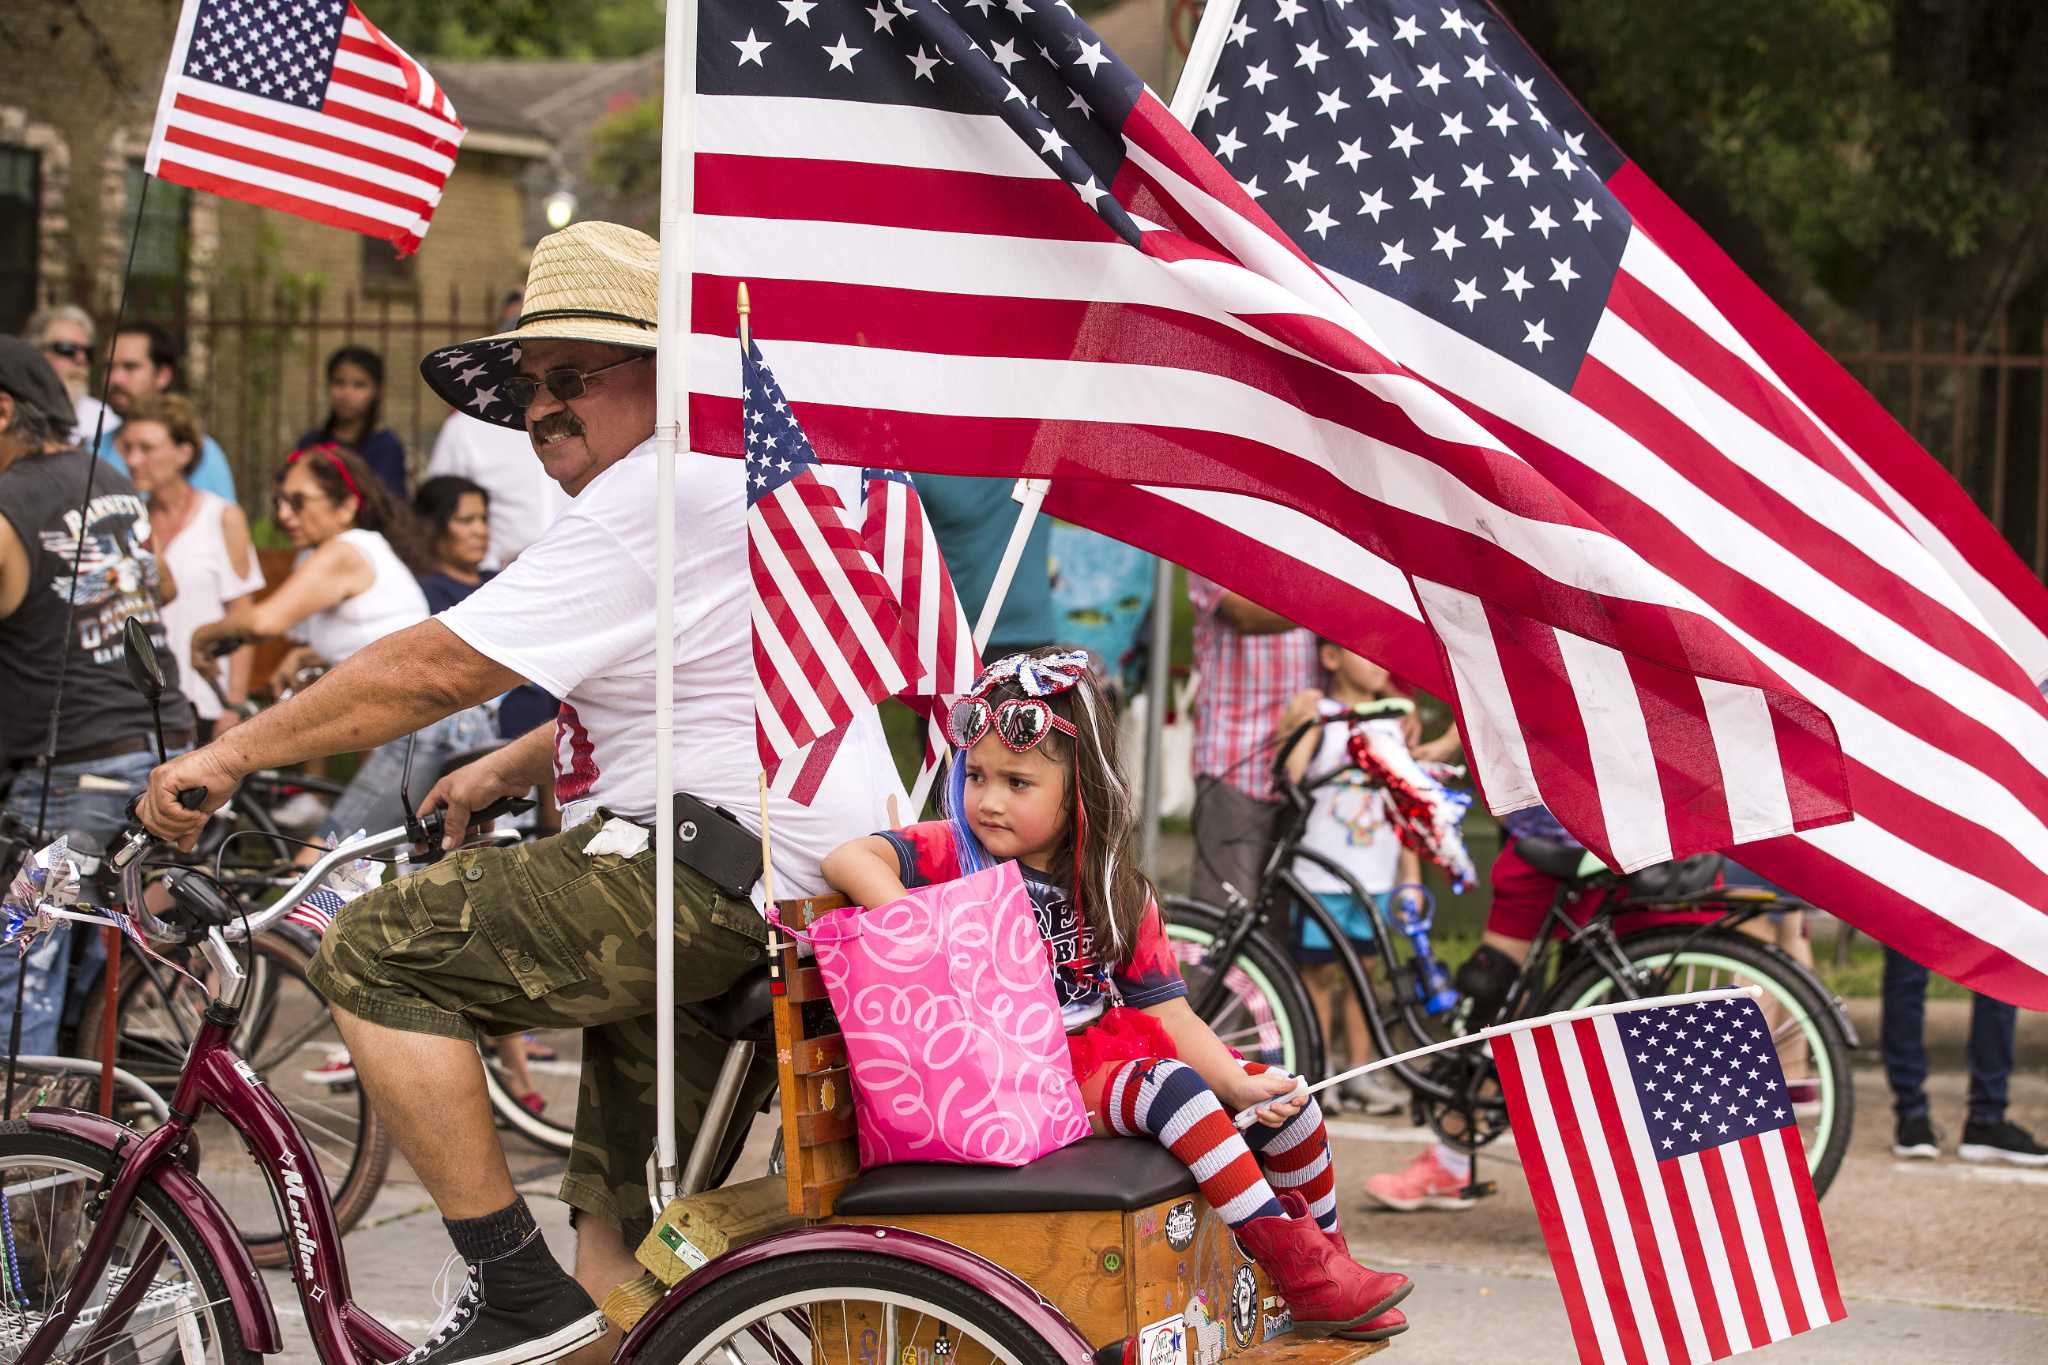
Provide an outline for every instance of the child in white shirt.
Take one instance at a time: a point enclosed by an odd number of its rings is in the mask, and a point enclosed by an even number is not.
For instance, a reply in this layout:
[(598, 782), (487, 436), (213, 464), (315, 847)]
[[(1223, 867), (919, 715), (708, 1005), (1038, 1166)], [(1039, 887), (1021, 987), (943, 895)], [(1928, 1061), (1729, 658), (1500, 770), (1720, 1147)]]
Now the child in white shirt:
[[(1286, 757), (1288, 779), (1300, 784), (1338, 774), (1316, 789), (1302, 844), (1344, 868), (1376, 902), (1383, 918), (1391, 916), (1390, 896), (1397, 888), (1420, 883), (1419, 855), (1403, 845), (1393, 823), (1387, 794), (1354, 765), (1348, 751), (1352, 724), (1327, 724), (1304, 735)], [(1312, 718), (1338, 715), (1400, 696), (1387, 669), (1326, 639), (1318, 647), (1326, 678), (1326, 691), (1305, 690), (1292, 697), (1279, 725), (1283, 737)], [(1325, 1037), (1331, 1037), (1335, 1007), (1342, 999), (1351, 1065), (1361, 1064), (1375, 1055), (1360, 1003), (1341, 970), (1337, 952), (1320, 925), (1304, 915), (1294, 947)], [(1350, 887), (1326, 868), (1299, 858), (1293, 868), (1302, 885), (1321, 900), (1361, 958), (1378, 953), (1371, 914)], [(1345, 1088), (1377, 1113), (1399, 1108), (1401, 1095), (1383, 1084), (1353, 1084)], [(1406, 716), (1384, 715), (1354, 723), (1383, 730), (1406, 744)]]

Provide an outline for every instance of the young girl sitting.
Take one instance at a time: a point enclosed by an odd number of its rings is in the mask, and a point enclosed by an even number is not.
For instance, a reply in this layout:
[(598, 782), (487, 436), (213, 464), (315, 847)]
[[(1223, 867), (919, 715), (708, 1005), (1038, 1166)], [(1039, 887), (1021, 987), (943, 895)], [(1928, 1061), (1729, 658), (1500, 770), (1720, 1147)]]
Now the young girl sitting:
[[(1312, 1098), (1288, 1098), (1296, 1079), (1235, 1057), (1191, 1008), (1148, 881), (1133, 859), (1134, 816), (1130, 788), (1118, 766), (1114, 716), (1080, 652), (1037, 651), (1008, 657), (989, 668), (949, 716), (949, 736), (958, 750), (949, 775), (947, 818), (842, 844), (822, 864), (826, 879), (855, 902), (872, 909), (903, 897), (907, 888), (945, 882), (1007, 858), (1019, 864), (1052, 959), (1074, 1070), (1098, 1133), (1158, 1139), (1194, 1172), (1205, 1195), (1284, 1294), (1302, 1335), (1378, 1341), (1405, 1329), (1406, 1319), (1395, 1307), (1412, 1286), (1403, 1274), (1371, 1271), (1352, 1260), (1338, 1224), (1327, 1134)], [(1240, 1136), (1230, 1116), (1256, 1105), (1260, 1122)]]

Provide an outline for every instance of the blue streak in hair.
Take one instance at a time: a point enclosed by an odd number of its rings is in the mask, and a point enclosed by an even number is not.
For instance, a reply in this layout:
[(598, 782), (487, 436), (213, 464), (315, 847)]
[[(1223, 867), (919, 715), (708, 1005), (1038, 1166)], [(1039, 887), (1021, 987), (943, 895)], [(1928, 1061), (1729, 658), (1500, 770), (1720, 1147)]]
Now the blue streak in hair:
[(948, 769), (944, 793), (945, 813), (950, 823), (961, 875), (971, 875), (992, 866), (991, 860), (971, 828), (965, 816), (965, 790), (966, 770), (964, 751), (954, 750), (947, 758)]

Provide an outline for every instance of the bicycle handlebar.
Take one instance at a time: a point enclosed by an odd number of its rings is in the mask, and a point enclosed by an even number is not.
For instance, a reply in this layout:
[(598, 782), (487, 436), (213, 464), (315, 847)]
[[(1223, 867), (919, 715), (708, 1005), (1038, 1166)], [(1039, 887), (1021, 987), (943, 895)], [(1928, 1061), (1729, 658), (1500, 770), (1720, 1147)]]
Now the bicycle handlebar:
[[(215, 926), (232, 942), (266, 931), (299, 905), (337, 866), (413, 843), (411, 832), (403, 825), (339, 845), (320, 856), (274, 903), (255, 913), (237, 916), (233, 923)], [(141, 853), (159, 840), (139, 825), (128, 830), (124, 844), (110, 859), (121, 875), (123, 906), (115, 910), (132, 918), (147, 938), (160, 943), (179, 944), (192, 938), (190, 931), (162, 920), (149, 907), (143, 894)], [(532, 803), (524, 798), (506, 797), (470, 814), (472, 826), (531, 808)], [(438, 846), (443, 827), (443, 813), (437, 810), (420, 819), (430, 846)], [(178, 792), (179, 803), (193, 810), (206, 798), (205, 788), (190, 788)], [(513, 831), (497, 831), (489, 837), (500, 843), (515, 842), (519, 836)]]
[(1315, 716), (1297, 726), (1280, 741), (1270, 768), (1275, 788), (1284, 790), (1291, 785), (1285, 770), (1288, 758), (1302, 738), (1313, 730), (1320, 730), (1339, 722), (1350, 724), (1358, 721), (1384, 718), (1412, 713), (1414, 705), (1404, 697), (1375, 701), (1364, 706), (1353, 706), (1333, 714)]

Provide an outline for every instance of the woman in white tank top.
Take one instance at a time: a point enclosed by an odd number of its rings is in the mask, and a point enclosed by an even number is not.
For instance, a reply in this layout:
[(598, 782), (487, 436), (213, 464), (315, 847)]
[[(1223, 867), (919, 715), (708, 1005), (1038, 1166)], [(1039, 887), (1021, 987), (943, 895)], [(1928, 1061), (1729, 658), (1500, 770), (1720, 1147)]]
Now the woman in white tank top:
[(247, 698), (253, 651), (244, 648), (224, 660), (194, 664), (190, 645), (195, 628), (218, 619), (264, 585), (242, 509), (213, 494), (193, 488), (188, 478), (200, 455), (203, 432), (188, 400), (174, 395), (152, 394), (137, 399), (114, 441), (138, 491), (149, 499), (150, 545), (173, 592), (160, 612), (178, 669), (180, 685), (198, 715), (202, 742), (225, 730), (241, 719), (237, 706)]
[[(193, 632), (191, 650), (202, 657), (210, 646), (231, 640), (288, 636), (301, 642), (271, 676), (274, 689), (289, 685), (293, 673), (312, 661), (334, 666), (377, 639), (425, 620), (430, 613), (414, 573), (430, 561), (425, 538), (410, 513), (354, 453), (329, 444), (294, 451), (279, 478), (276, 502), (279, 524), (305, 552), (283, 584), (261, 603), (238, 603), (220, 620)], [(403, 818), (401, 781), (408, 741), (402, 737), (369, 753), (319, 831), (325, 840), (397, 824)], [(412, 757), (413, 787), (422, 796), (450, 755), (488, 743), (495, 735), (488, 708), (473, 706), (417, 732)]]

